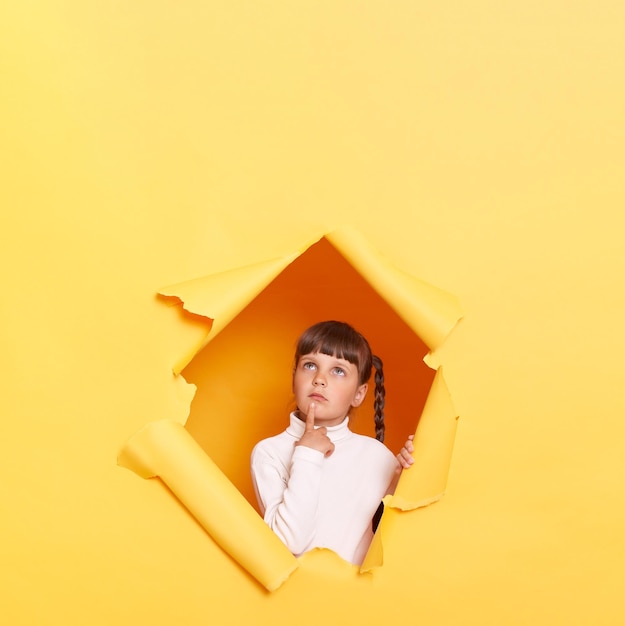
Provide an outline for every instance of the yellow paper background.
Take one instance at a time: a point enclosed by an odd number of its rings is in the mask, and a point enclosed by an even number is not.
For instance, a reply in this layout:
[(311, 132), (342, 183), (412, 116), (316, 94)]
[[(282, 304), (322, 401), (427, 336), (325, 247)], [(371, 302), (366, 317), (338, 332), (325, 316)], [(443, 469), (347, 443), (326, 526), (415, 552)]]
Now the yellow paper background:
[[(0, 10), (2, 173), (2, 430), (0, 439), (2, 523), (1, 613), (8, 624), (286, 623), (340, 622), (358, 615), (364, 623), (398, 619), (428, 624), (621, 624), (624, 550), (624, 377), (623, 140), (624, 6), (618, 2), (568, 3), (473, 2), (439, 6), (418, 2), (380, 3), (83, 3), (42, 1), (4, 4)], [(142, 481), (114, 464), (120, 442), (152, 420), (186, 419), (193, 390), (170, 369), (206, 335), (206, 324), (166, 305), (153, 294), (163, 286), (285, 255), (343, 224), (352, 225), (399, 268), (460, 297), (466, 317), (431, 360), (442, 365), (460, 420), (445, 499), (411, 513), (391, 510), (383, 520), (384, 567), (360, 578), (323, 550), (307, 555), (286, 585), (269, 595), (220, 550), (182, 507), (171, 504), (158, 481)]]

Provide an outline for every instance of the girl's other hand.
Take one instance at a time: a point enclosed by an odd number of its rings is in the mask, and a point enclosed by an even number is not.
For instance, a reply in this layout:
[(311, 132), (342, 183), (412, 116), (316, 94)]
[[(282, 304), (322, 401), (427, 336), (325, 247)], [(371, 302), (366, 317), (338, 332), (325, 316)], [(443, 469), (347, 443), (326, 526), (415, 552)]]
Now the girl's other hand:
[(414, 452), (414, 448), (413, 443), (414, 435), (410, 435), (404, 445), (400, 451), (396, 456), (397, 459), (403, 469), (408, 469), (413, 465), (414, 461), (412, 454)]
[(315, 421), (315, 404), (311, 403), (306, 417), (304, 433), (299, 441), (295, 445), (302, 445), (314, 449), (323, 453), (325, 457), (329, 457), (333, 453), (335, 446), (327, 435), (327, 427), (322, 427), (315, 429), (314, 425)]
[(387, 490), (387, 494), (393, 494), (398, 484), (401, 475), (404, 469), (408, 469), (414, 464), (414, 460), (412, 456), (414, 449), (413, 443), (414, 435), (410, 435), (401, 450), (396, 456), (398, 463), (395, 472)]

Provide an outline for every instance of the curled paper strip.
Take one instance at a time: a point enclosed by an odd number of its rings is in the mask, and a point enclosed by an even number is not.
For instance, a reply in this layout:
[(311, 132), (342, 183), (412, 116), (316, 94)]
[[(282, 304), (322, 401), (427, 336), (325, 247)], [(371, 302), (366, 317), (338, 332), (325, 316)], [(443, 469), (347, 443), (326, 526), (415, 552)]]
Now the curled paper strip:
[(460, 307), (457, 298), (451, 294), (404, 272), (394, 266), (374, 249), (359, 232), (344, 228), (329, 233), (326, 237), (375, 290), (379, 293), (416, 334), (432, 351), (440, 346), (460, 317)]
[[(394, 494), (385, 497), (384, 506), (406, 511), (429, 505), (441, 498), (445, 491), (458, 420), (440, 367), (436, 374), (414, 436), (414, 464), (409, 471), (403, 472)], [(361, 572), (366, 572), (382, 565), (383, 559), (383, 550), (382, 545), (383, 525), (375, 535), (361, 568)]]
[(206, 454), (181, 424), (173, 421), (158, 421), (149, 424), (130, 438), (118, 456), (118, 464), (133, 471), (143, 478), (159, 477), (182, 502), (222, 549), (231, 556), (269, 591), (277, 589), (298, 565), (296, 559), (264, 522), (253, 508)]
[(414, 437), (414, 464), (409, 471), (403, 472), (394, 495), (387, 497), (387, 505), (404, 510), (410, 510), (431, 504), (441, 498), (445, 491), (456, 431), (458, 418), (453, 406), (449, 392), (443, 378), (442, 369), (438, 368)]

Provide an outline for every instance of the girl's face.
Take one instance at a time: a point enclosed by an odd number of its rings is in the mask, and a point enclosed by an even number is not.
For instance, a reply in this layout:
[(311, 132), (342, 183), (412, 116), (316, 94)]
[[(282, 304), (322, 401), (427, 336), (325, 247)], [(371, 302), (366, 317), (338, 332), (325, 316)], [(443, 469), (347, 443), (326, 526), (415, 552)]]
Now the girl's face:
[(315, 424), (322, 426), (331, 426), (340, 424), (347, 415), (351, 407), (356, 407), (360, 405), (366, 396), (367, 384), (359, 384), (359, 376), (357, 366), (344, 359), (317, 352), (301, 356), (296, 366), (293, 377), (293, 390), (298, 408), (304, 420), (307, 414), (311, 403), (315, 402)]

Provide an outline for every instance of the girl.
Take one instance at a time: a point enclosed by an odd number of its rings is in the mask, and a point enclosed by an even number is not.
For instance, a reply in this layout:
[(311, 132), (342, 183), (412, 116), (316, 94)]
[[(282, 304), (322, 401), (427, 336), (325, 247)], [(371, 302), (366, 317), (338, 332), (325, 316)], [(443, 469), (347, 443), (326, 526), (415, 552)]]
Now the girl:
[[(373, 520), (384, 496), (393, 490), (401, 470), (413, 464), (411, 436), (396, 458), (382, 443), (384, 436), (384, 384), (381, 360), (373, 355), (366, 339), (347, 323), (327, 321), (314, 325), (302, 334), (296, 348), (292, 385), (297, 408), (290, 416), (290, 424), (284, 432), (259, 442), (254, 448), (251, 458), (252, 479), (264, 520), (296, 556), (317, 547), (329, 548), (347, 561), (358, 565), (362, 563), (375, 530)], [(375, 369), (375, 411), (376, 439), (353, 433), (348, 426), (350, 409), (363, 403), (373, 365)]]

